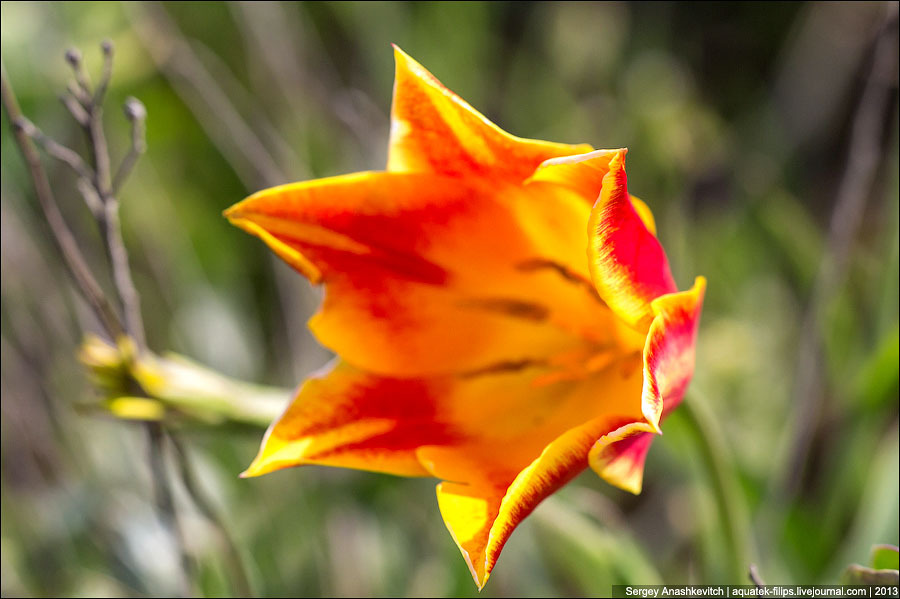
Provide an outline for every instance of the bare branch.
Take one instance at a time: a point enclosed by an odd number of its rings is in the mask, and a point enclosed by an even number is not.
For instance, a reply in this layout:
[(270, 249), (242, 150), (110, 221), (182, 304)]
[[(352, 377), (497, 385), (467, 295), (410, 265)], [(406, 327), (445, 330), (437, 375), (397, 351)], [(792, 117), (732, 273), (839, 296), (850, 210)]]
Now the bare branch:
[(111, 183), (111, 173), (108, 147), (102, 122), (102, 107), (92, 103), (88, 108), (89, 119), (88, 128), (89, 143), (94, 164), (94, 184), (101, 196), (105, 196), (109, 192)]
[(94, 277), (83, 256), (74, 237), (57, 206), (50, 184), (32, 140), (21, 127), (23, 116), (8, 79), (4, 64), (0, 63), (2, 86), (2, 103), (12, 125), (13, 133), (20, 151), (28, 167), (36, 196), (52, 233), (51, 237), (61, 255), (69, 273), (109, 336), (114, 339), (124, 333), (123, 327), (99, 284)]
[(82, 127), (87, 128), (89, 117), (82, 104), (72, 95), (63, 94), (59, 98), (71, 115)]
[(26, 117), (21, 116), (15, 124), (27, 135), (33, 139), (47, 154), (69, 166), (80, 178), (91, 180), (94, 178), (94, 173), (77, 152), (57, 142), (46, 135)]
[[(114, 186), (110, 165), (108, 147), (102, 120), (102, 103), (112, 72), (113, 49), (111, 43), (104, 41), (103, 48), (105, 60), (104, 72), (96, 93), (84, 106), (71, 102), (70, 113), (88, 132), (88, 141), (94, 168), (88, 167), (78, 153), (48, 137), (29, 121), (21, 117), (20, 128), (41, 145), (49, 155), (67, 164), (79, 176), (78, 189), (98, 223), (112, 271), (114, 284), (123, 310), (125, 332), (134, 339), (139, 349), (144, 349), (146, 344), (144, 328), (140, 312), (140, 302), (131, 274), (127, 251), (122, 238), (118, 202), (113, 191), (120, 186), (144, 149), (143, 127), (146, 111), (141, 103), (133, 99), (126, 104), (126, 114), (132, 122), (132, 147), (117, 175), (118, 185)], [(66, 59), (73, 68), (80, 91), (90, 95), (90, 82), (83, 68), (80, 51), (71, 48), (66, 54)], [(78, 100), (77, 91), (73, 89), (73, 98)]]
[(191, 591), (190, 574), (192, 570), (190, 557), (187, 552), (184, 535), (177, 512), (164, 458), (164, 431), (158, 422), (147, 422), (146, 427), (149, 442), (148, 455), (154, 489), (156, 507), (161, 519), (171, 534), (178, 549), (181, 567), (178, 585), (180, 594), (186, 597), (192, 595)]
[[(92, 104), (92, 97), (88, 94), (74, 81), (70, 81), (67, 85), (67, 90), (72, 97), (81, 106), (83, 111)], [(84, 125), (86, 128), (87, 124), (85, 121)]]
[(140, 309), (140, 299), (132, 279), (127, 251), (122, 237), (118, 201), (113, 195), (101, 195), (104, 217), (100, 222), (101, 230), (105, 242), (105, 246), (112, 270), (114, 284), (123, 308), (126, 332), (132, 337), (140, 350), (144, 350), (146, 346), (145, 334)]
[[(83, 66), (80, 52), (73, 49), (66, 52), (66, 59), (75, 74), (76, 84), (70, 85), (70, 95), (62, 97), (63, 103), (88, 135), (88, 145), (94, 168), (90, 168), (79, 154), (49, 138), (23, 116), (8, 81), (4, 65), (2, 69), (2, 101), (13, 127), (16, 140), (29, 168), (37, 196), (56, 243), (71, 274), (113, 340), (127, 333), (140, 351), (146, 347), (138, 295), (133, 283), (119, 218), (119, 205), (114, 192), (119, 188), (145, 148), (144, 129), (146, 110), (139, 101), (130, 98), (125, 107), (125, 113), (132, 125), (132, 147), (113, 179), (110, 168), (110, 160), (102, 119), (102, 103), (110, 83), (113, 64), (113, 48), (110, 42), (103, 42), (104, 71), (95, 94), (91, 95), (91, 85)], [(36, 140), (49, 155), (67, 164), (78, 175), (77, 186), (98, 224), (112, 272), (112, 276), (124, 317), (124, 327), (96, 281), (55, 203), (49, 183), (34, 145)], [(158, 423), (146, 423), (149, 442), (149, 465), (155, 491), (157, 511), (160, 519), (169, 530), (179, 550), (181, 567), (178, 585), (179, 592), (186, 596), (191, 595), (191, 565), (167, 473), (165, 459), (164, 432)]]
[(102, 218), (103, 205), (101, 199), (93, 186), (92, 180), (87, 178), (79, 178), (77, 181), (77, 187), (84, 200), (95, 219)]
[(761, 577), (759, 573), (758, 569), (756, 565), (751, 563), (748, 569), (748, 576), (751, 581), (757, 588), (761, 588), (765, 586), (765, 583)]
[(92, 88), (89, 76), (84, 67), (81, 52), (76, 48), (70, 48), (64, 54), (66, 61), (70, 66), (73, 72), (77, 84), (82, 96), (87, 99), (86, 103), (90, 103), (92, 95)]
[(145, 130), (146, 110), (144, 106), (138, 99), (131, 97), (126, 100), (123, 110), (124, 114), (131, 124), (131, 145), (128, 153), (120, 165), (113, 179), (112, 186), (112, 193), (117, 194), (140, 157), (146, 150)]
[(168, 437), (172, 444), (181, 479), (185, 489), (198, 509), (216, 530), (224, 543), (226, 549), (225, 553), (234, 588), (234, 596), (249, 597), (254, 596), (252, 587), (239, 551), (223, 520), (201, 489), (186, 451), (178, 438), (170, 433)]
[[(66, 54), (66, 59), (73, 68), (78, 86), (87, 97), (87, 104), (73, 90), (73, 95), (82, 102), (87, 118), (85, 128), (88, 135), (88, 143), (94, 167), (91, 179), (95, 194), (87, 193), (83, 184), (79, 187), (98, 223), (112, 272), (114, 285), (123, 311), (125, 331), (142, 351), (146, 345), (145, 335), (140, 309), (140, 301), (131, 274), (127, 251), (122, 238), (118, 202), (114, 194), (109, 152), (102, 119), (102, 104), (112, 73), (114, 52), (111, 42), (105, 41), (102, 45), (104, 56), (104, 70), (96, 94), (92, 95), (88, 76), (83, 67), (80, 52), (72, 48)], [(99, 210), (93, 200), (92, 195), (99, 197)], [(128, 160), (133, 162), (137, 157)]]
[(114, 46), (111, 40), (106, 39), (101, 43), (101, 47), (104, 57), (104, 64), (101, 79), (93, 96), (92, 102), (96, 106), (102, 105), (111, 79), (112, 74), (114, 51)]

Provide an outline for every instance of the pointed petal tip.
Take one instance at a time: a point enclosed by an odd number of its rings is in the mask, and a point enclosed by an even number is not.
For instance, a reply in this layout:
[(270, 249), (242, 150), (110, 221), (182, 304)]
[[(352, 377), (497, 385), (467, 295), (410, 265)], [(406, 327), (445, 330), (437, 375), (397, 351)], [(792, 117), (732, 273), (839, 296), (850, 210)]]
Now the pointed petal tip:
[(235, 204), (222, 211), (222, 216), (230, 221), (234, 218), (238, 204)]
[(245, 470), (238, 475), (240, 479), (256, 478), (285, 468), (289, 466), (298, 466), (305, 465), (300, 461), (287, 465), (282, 462), (274, 462), (268, 458), (264, 459), (257, 457)]
[(628, 151), (628, 148), (621, 148), (616, 151), (614, 155), (611, 159), (609, 163), (609, 172), (615, 174), (624, 168), (625, 161), (625, 157)]
[(706, 276), (699, 275), (695, 277), (694, 288), (696, 293), (701, 295), (705, 294), (707, 283)]
[(237, 221), (248, 216), (249, 210), (247, 209), (249, 201), (261, 194), (261, 192), (257, 192), (257, 193), (235, 203), (229, 207), (222, 211), (222, 215), (232, 224), (238, 226)]
[(702, 305), (705, 295), (707, 284), (706, 276), (699, 275), (695, 277), (693, 286), (688, 291), (695, 299), (695, 301)]
[(394, 54), (395, 62), (399, 62), (404, 56), (406, 56), (402, 49), (395, 43), (391, 42), (391, 46)]
[(617, 486), (622, 490), (635, 495), (640, 495), (642, 492), (643, 475), (634, 477), (632, 480), (621, 480)]
[(414, 59), (395, 43), (391, 43), (392, 48), (394, 53), (395, 62), (398, 66), (402, 63), (408, 65), (416, 65), (421, 66)]
[(297, 460), (287, 463), (277, 455), (276, 457), (277, 448), (273, 449), (268, 445), (268, 433), (259, 452), (248, 467), (244, 471), (239, 474), (239, 478), (245, 479), (258, 477), (291, 466), (302, 465), (302, 460)]
[(479, 593), (481, 593), (486, 585), (489, 578), (490, 578), (491, 572), (492, 567), (485, 563), (485, 570), (483, 574), (480, 574), (475, 571), (471, 565), (469, 566), (471, 575)]
[(490, 576), (488, 571), (480, 582), (476, 577), (475, 581), (477, 589), (480, 594), (483, 590)]
[(263, 466), (261, 466), (258, 456), (245, 470), (238, 475), (240, 479), (254, 478), (265, 474), (270, 471)]
[(225, 216), (231, 225), (235, 226), (261, 239), (280, 257), (309, 280), (313, 285), (321, 282), (323, 277), (322, 270), (303, 255), (300, 251), (281, 240), (254, 221), (251, 217), (252, 213), (241, 210), (240, 204), (232, 207), (225, 211)]

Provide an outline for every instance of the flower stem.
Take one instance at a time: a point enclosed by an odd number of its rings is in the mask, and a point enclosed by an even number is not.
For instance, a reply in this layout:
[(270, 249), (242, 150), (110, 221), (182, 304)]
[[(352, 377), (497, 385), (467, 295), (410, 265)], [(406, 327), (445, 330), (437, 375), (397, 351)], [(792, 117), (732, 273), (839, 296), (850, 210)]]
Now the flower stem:
[(734, 584), (744, 584), (748, 575), (748, 535), (746, 522), (738, 491), (728, 448), (714, 416), (707, 405), (697, 393), (692, 393), (682, 404), (679, 411), (685, 416), (692, 429), (693, 437), (696, 442), (713, 489), (713, 493), (721, 521), (721, 526), (728, 552), (728, 574)]

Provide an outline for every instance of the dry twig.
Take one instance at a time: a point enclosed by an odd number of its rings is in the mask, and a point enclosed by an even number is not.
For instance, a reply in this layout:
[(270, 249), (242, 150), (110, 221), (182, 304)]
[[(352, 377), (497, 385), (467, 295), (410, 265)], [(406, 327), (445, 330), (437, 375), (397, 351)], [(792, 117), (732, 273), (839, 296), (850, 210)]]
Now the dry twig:
[(83, 255), (74, 236), (65, 221), (58, 207), (50, 185), (31, 137), (27, 134), (27, 119), (23, 116), (3, 65), (2, 70), (2, 102), (11, 124), (18, 147), (27, 165), (37, 199), (51, 232), (51, 238), (56, 246), (70, 275), (109, 336), (115, 338), (124, 333), (124, 328), (101, 287), (94, 276)]
[[(8, 80), (4, 65), (2, 72), (2, 101), (11, 122), (19, 148), (28, 166), (37, 197), (64, 261), (82, 293), (94, 310), (110, 337), (115, 339), (125, 334), (133, 339), (140, 350), (145, 349), (145, 337), (137, 292), (133, 284), (127, 253), (122, 237), (115, 191), (120, 187), (144, 149), (144, 121), (146, 113), (139, 101), (131, 99), (126, 103), (125, 112), (132, 124), (132, 147), (113, 180), (110, 160), (102, 119), (102, 105), (112, 75), (113, 49), (111, 42), (105, 41), (102, 45), (104, 56), (104, 71), (97, 89), (92, 91), (90, 79), (83, 67), (81, 53), (73, 48), (64, 55), (73, 71), (76, 83), (69, 85), (69, 95), (63, 98), (63, 103), (87, 135), (92, 166), (88, 165), (77, 152), (51, 139), (23, 116)], [(94, 277), (62, 215), (57, 206), (47, 177), (33, 143), (41, 146), (49, 155), (70, 167), (78, 177), (77, 186), (100, 228), (112, 271), (115, 288), (124, 317), (124, 326)], [(179, 588), (183, 595), (190, 595), (190, 565), (164, 461), (163, 431), (158, 423), (146, 423), (149, 442), (149, 461), (160, 519), (171, 532), (179, 549), (182, 572)]]

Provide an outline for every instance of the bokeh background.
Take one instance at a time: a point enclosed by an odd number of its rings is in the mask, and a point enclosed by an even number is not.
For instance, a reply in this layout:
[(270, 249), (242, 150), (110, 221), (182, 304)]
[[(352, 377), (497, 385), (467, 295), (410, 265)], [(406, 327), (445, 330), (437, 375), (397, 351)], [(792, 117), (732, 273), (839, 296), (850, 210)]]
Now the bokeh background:
[[(121, 215), (152, 349), (176, 351), (235, 378), (289, 388), (330, 358), (304, 328), (320, 297), (302, 278), (272, 257), (263, 244), (226, 224), (220, 211), (263, 186), (384, 166), (394, 62), (389, 44), (395, 42), (501, 127), (520, 136), (629, 149), (629, 187), (652, 206), (680, 288), (702, 273), (709, 282), (690, 401), (704, 405), (716, 451), (732, 487), (742, 553), (768, 583), (835, 583), (848, 563), (866, 563), (872, 543), (898, 543), (898, 124), (896, 55), (886, 70), (876, 57), (880, 38), (896, 53), (896, 3), (280, 3), (2, 3), (2, 59), (26, 115), (57, 140), (83, 150), (81, 135), (57, 99), (72, 76), (62, 57), (67, 47), (80, 47), (93, 74), (100, 72), (102, 39), (114, 41), (117, 58), (105, 116), (113, 154), (120, 157), (128, 148), (128, 126), (118, 109), (129, 95), (146, 104), (148, 150), (121, 194)], [(155, 508), (144, 428), (81, 407), (97, 397), (75, 356), (85, 331), (100, 331), (67, 277), (48, 236), (4, 114), (2, 128), (2, 535), (3, 596), (228, 595), (244, 593), (223, 529), (232, 538), (254, 594), (270, 596), (475, 596), (475, 586), (437, 511), (432, 481), (311, 467), (244, 481), (236, 477), (256, 453), (262, 428), (172, 423), (193, 470), (192, 479), (225, 525), (213, 525), (189, 494), (171, 456), (167, 461), (190, 568), (188, 586), (180, 585), (179, 547)], [(693, 422), (676, 410), (649, 455), (643, 494), (630, 497), (587, 473), (543, 504), (512, 536), (482, 596), (606, 595), (613, 583), (749, 582), (735, 579), (710, 469)], [(97, 232), (66, 168), (44, 160), (63, 211), (104, 285), (109, 281)]]

